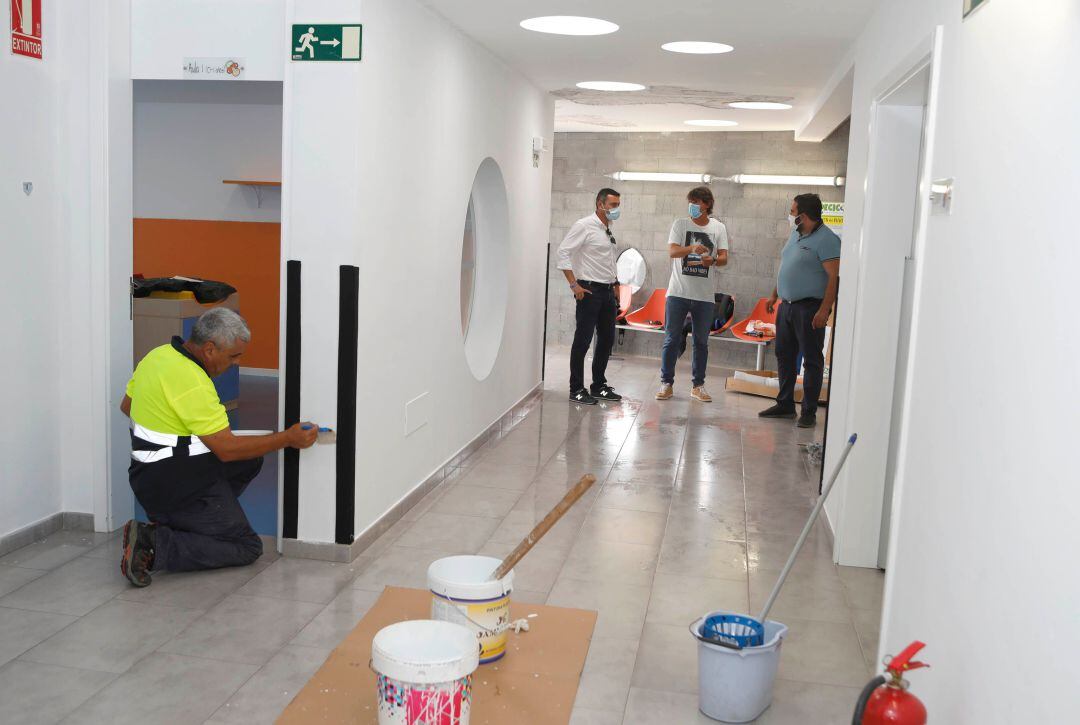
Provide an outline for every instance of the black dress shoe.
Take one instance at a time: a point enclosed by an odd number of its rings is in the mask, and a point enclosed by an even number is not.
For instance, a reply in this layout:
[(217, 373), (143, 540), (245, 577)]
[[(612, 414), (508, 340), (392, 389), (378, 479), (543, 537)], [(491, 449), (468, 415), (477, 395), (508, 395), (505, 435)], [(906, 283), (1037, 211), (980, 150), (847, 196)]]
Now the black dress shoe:
[(813, 428), (816, 424), (816, 414), (811, 412), (812, 413), (803, 413), (799, 418), (797, 422), (797, 427), (802, 428)]
[(585, 405), (596, 405), (598, 401), (584, 388), (578, 391), (570, 393), (569, 400), (578, 404)]
[(599, 400), (612, 401), (619, 401), (623, 399), (623, 397), (615, 392), (612, 387), (606, 384), (597, 389), (593, 389), (591, 393), (593, 397)]
[(771, 418), (792, 419), (796, 418), (796, 412), (794, 408), (786, 408), (778, 404), (777, 404), (759, 412), (758, 417)]

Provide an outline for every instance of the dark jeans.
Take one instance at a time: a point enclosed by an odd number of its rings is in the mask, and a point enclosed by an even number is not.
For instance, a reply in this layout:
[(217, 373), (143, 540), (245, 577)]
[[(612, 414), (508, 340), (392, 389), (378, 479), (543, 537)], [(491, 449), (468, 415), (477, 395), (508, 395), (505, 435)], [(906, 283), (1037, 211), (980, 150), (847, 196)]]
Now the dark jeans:
[(775, 350), (778, 365), (779, 393), (776, 398), (777, 404), (788, 410), (795, 410), (794, 391), (799, 368), (797, 358), (802, 353), (804, 372), (802, 414), (811, 414), (816, 411), (823, 380), (824, 359), (823, 352), (825, 328), (813, 329), (812, 319), (820, 308), (821, 299), (805, 299), (794, 303), (782, 302), (777, 312)]
[[(262, 542), (250, 525), (238, 501), (240, 495), (261, 470), (263, 458), (220, 464), (208, 484), (193, 497), (168, 510), (156, 510), (146, 507), (150, 520), (157, 523), (154, 570), (189, 571), (252, 564), (262, 554)], [(214, 457), (212, 453), (194, 458)]]
[(666, 330), (661, 359), (661, 382), (670, 384), (674, 382), (675, 365), (679, 355), (680, 339), (684, 334), (685, 319), (688, 313), (691, 317), (693, 344), (692, 369), (692, 383), (695, 388), (704, 384), (708, 355), (709, 336), (712, 323), (715, 316), (715, 303), (668, 296), (666, 300), (665, 320)]
[(618, 308), (613, 286), (597, 284), (579, 280), (580, 285), (589, 292), (584, 298), (576, 302), (576, 328), (570, 356), (570, 392), (574, 393), (584, 388), (584, 360), (595, 333), (596, 341), (592, 365), (592, 382), (591, 391), (595, 393), (607, 383), (605, 372), (615, 338), (615, 322)]

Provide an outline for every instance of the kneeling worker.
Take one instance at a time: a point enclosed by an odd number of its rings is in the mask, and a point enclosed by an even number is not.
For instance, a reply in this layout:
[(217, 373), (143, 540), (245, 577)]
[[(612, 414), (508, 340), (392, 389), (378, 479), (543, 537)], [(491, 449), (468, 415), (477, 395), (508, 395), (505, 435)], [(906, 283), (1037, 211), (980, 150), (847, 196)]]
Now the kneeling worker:
[(236, 312), (219, 306), (199, 317), (187, 341), (175, 336), (170, 344), (154, 348), (137, 366), (120, 407), (131, 420), (132, 451), (128, 477), (133, 491), (152, 523), (128, 522), (124, 527), (121, 572), (138, 588), (151, 584), (151, 570), (188, 571), (251, 564), (262, 554), (262, 542), (250, 525), (237, 499), (261, 469), (263, 455), (288, 447), (309, 448), (316, 440), (318, 428), (311, 423), (298, 423), (285, 431), (261, 436), (234, 436), (212, 380), (239, 361), (252, 337), (244, 320)]

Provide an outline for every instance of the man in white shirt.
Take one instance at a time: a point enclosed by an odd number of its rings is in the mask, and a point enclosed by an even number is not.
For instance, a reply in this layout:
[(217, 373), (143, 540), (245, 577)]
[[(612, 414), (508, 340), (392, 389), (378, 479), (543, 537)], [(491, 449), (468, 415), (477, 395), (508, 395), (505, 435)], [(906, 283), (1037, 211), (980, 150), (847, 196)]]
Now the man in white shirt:
[(673, 261), (666, 299), (665, 320), (666, 334), (662, 352), (661, 384), (655, 399), (666, 400), (672, 397), (676, 361), (679, 354), (679, 340), (684, 337), (684, 326), (687, 315), (691, 317), (693, 344), (691, 397), (701, 402), (712, 402), (704, 386), (708, 355), (709, 336), (715, 315), (715, 278), (713, 267), (727, 265), (728, 237), (724, 224), (710, 216), (713, 212), (714, 198), (708, 186), (693, 188), (688, 194), (688, 215), (674, 221), (669, 236), (669, 255)]
[[(615, 292), (617, 282), (616, 259), (616, 241), (608, 226), (619, 217), (621, 196), (613, 189), (605, 188), (598, 192), (595, 202), (595, 212), (573, 223), (557, 251), (557, 267), (563, 272), (576, 300), (576, 329), (570, 357), (570, 401), (593, 406), (600, 400), (617, 401), (623, 399), (607, 383), (605, 372), (615, 337), (615, 323), (618, 307)], [(584, 360), (595, 333), (596, 339), (592, 368), (592, 384), (590, 390), (584, 387)]]

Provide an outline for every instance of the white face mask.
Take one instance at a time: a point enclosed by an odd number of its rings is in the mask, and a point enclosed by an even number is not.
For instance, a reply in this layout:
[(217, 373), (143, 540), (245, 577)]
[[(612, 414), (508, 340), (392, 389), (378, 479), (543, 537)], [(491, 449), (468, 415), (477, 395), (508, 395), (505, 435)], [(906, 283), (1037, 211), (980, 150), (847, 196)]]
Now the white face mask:
[(789, 214), (787, 217), (789, 224), (793, 227), (797, 227), (797, 216), (794, 216)]

